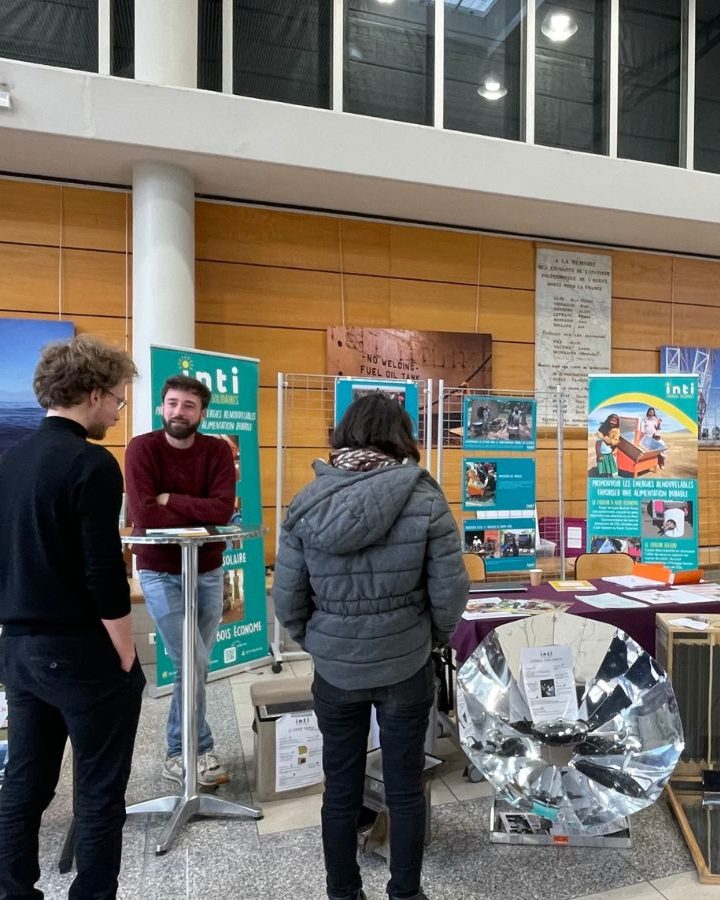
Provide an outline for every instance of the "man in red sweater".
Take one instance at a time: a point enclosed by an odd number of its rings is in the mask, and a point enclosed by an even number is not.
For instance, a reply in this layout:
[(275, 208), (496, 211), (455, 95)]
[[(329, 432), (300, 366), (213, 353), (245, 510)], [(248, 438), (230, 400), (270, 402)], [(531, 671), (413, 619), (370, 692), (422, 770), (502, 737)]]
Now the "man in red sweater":
[[(228, 523), (234, 508), (236, 478), (233, 458), (227, 442), (197, 432), (205, 416), (211, 396), (210, 390), (197, 379), (179, 375), (167, 379), (162, 390), (162, 429), (134, 437), (128, 445), (125, 464), (126, 486), (130, 518), (135, 526), (141, 528), (166, 528), (195, 525), (219, 525)], [(135, 547), (139, 577), (147, 607), (177, 671), (167, 725), (167, 753), (162, 775), (180, 784), (183, 780), (181, 733), (182, 711), (182, 635), (184, 612), (181, 579), (181, 555), (179, 546), (144, 545)], [(206, 682), (210, 655), (215, 642), (222, 613), (223, 597), (222, 544), (210, 543), (199, 547), (198, 574), (197, 693), (196, 698), (198, 748), (198, 782), (207, 787), (229, 782), (229, 774), (215, 752), (212, 732), (206, 720)]]

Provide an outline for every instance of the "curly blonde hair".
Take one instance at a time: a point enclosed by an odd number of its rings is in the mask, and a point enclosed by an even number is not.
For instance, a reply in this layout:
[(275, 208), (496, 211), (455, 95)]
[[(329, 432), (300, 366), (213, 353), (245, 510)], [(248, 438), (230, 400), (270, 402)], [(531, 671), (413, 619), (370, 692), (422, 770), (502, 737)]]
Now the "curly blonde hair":
[(35, 370), (33, 381), (33, 388), (39, 404), (44, 408), (67, 408), (82, 402), (95, 388), (106, 392), (121, 382), (130, 380), (138, 374), (134, 363), (125, 351), (107, 345), (91, 335), (79, 335), (68, 341), (60, 341), (49, 343), (43, 348), (40, 360)]

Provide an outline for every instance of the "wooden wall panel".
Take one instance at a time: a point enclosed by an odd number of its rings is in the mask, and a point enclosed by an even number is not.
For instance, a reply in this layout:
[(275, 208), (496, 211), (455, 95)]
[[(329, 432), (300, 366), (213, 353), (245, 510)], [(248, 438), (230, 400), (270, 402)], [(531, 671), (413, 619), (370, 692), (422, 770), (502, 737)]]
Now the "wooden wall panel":
[(62, 308), (69, 314), (90, 314), (119, 317), (125, 317), (126, 303), (130, 303), (130, 298), (126, 298), (126, 262), (124, 254), (81, 250), (62, 249)]
[(393, 277), (453, 283), (477, 284), (479, 237), (475, 234), (429, 228), (395, 225), (390, 228), (390, 273)]
[(614, 348), (647, 350), (670, 343), (672, 330), (671, 325), (674, 307), (667, 303), (635, 300), (623, 300), (612, 298), (612, 344)]
[(325, 374), (325, 331), (302, 330), (198, 323), (196, 327), (196, 342), (199, 349), (247, 356), (260, 359), (260, 385), (265, 386), (276, 386), (278, 371)]
[(60, 235), (60, 188), (56, 185), (16, 181), (0, 178), (0, 242), (10, 242), (40, 246), (58, 246)]
[(49, 247), (0, 243), (0, 309), (22, 312), (27, 311), (52, 313), (58, 310), (58, 301), (59, 250)]
[(325, 216), (277, 211), (200, 201), (196, 205), (196, 255), (198, 259), (248, 263), (256, 265), (284, 266), (297, 269), (339, 271), (339, 225), (337, 219)]
[[(388, 278), (358, 275), (344, 275), (342, 280), (345, 312), (344, 322), (349, 326), (381, 327), (390, 328), (393, 319), (391, 292), (391, 280)], [(334, 323), (327, 323), (337, 325), (342, 324), (343, 318)]]
[(672, 330), (670, 339), (666, 342), (682, 346), (704, 346), (717, 344), (718, 340), (715, 336), (718, 330), (718, 323), (720, 319), (720, 310), (712, 306), (680, 305), (676, 303), (672, 307)]
[(65, 186), (62, 191), (62, 242), (64, 247), (112, 251), (124, 253), (128, 242), (131, 250), (131, 234), (129, 221), (126, 234), (126, 211), (129, 220), (131, 213), (131, 198), (126, 192), (69, 187)]
[(686, 303), (716, 307), (720, 306), (720, 261), (713, 261), (679, 258), (673, 260), (673, 296), (676, 303)]
[(614, 297), (663, 301), (670, 301), (672, 297), (672, 271), (673, 257), (626, 251), (613, 251), (612, 256), (612, 293)]
[(654, 373), (659, 371), (660, 357), (659, 350), (626, 349), (613, 348), (611, 354), (611, 371), (615, 373), (631, 373), (635, 374), (644, 373)]
[(524, 344), (494, 341), (492, 367), (494, 389), (519, 391), (534, 391), (534, 344)]
[(344, 273), (390, 276), (390, 235), (392, 226), (388, 224), (361, 220), (346, 219), (341, 221), (339, 236), (342, 241), (342, 269)]
[(199, 260), (196, 265), (196, 318), (199, 322), (310, 328), (325, 328), (328, 323), (338, 323), (342, 320), (340, 281), (340, 274), (324, 272), (217, 262)]
[(486, 236), (482, 236), (481, 243), (480, 284), (488, 286), (535, 290), (535, 246), (532, 241)]

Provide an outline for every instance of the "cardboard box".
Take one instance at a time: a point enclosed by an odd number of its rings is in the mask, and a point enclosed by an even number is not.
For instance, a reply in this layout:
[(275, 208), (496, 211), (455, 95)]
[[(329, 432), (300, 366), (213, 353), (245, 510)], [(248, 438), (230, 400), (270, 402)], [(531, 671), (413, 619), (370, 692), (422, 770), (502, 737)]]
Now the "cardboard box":
[(258, 800), (264, 802), (320, 793), (323, 789), (323, 782), (295, 789), (280, 791), (276, 791), (276, 722), (283, 714), (291, 712), (300, 712), (313, 709), (312, 685), (313, 675), (297, 678), (272, 677), (268, 680), (251, 684), (250, 694), (254, 709), (253, 729), (255, 733), (254, 744), (255, 772), (255, 792)]

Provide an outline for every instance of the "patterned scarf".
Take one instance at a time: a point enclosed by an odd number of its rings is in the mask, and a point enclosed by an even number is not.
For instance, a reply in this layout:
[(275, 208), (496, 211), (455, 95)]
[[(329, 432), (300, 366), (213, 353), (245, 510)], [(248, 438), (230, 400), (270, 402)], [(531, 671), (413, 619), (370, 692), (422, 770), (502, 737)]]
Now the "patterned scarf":
[(355, 471), (364, 472), (399, 464), (398, 460), (380, 451), (370, 448), (355, 449), (349, 448), (342, 448), (330, 452), (330, 463), (333, 467)]

